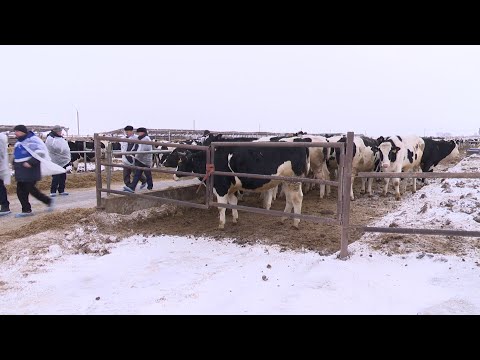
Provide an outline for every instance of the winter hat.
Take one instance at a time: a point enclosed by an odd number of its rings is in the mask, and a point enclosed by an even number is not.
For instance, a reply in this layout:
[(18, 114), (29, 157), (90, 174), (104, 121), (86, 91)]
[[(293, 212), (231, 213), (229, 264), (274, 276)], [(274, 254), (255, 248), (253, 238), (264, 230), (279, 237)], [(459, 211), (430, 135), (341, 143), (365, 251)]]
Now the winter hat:
[(28, 133), (28, 130), (26, 126), (24, 125), (18, 125), (14, 127), (14, 131), (18, 131), (22, 132), (26, 134)]
[(147, 129), (145, 127), (141, 127), (136, 130), (137, 133), (142, 132), (147, 133)]
[(52, 131), (56, 132), (61, 131), (64, 129), (59, 125), (55, 125), (52, 129)]
[(124, 129), (124, 131), (133, 131), (134, 130), (133, 126), (128, 125), (128, 127), (127, 125)]

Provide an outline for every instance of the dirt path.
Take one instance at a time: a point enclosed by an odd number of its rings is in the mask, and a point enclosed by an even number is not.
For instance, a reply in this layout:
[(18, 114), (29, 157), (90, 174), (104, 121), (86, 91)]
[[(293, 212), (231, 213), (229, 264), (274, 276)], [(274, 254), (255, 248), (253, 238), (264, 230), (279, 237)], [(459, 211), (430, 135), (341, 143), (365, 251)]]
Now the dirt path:
[[(12, 214), (0, 217), (0, 227), (2, 230), (0, 236), (0, 240), (3, 235), (14, 231), (16, 232), (23, 227), (27, 227), (33, 222), (38, 222), (42, 219), (47, 219), (56, 220), (65, 211), (71, 209), (91, 209), (93, 214), (96, 204), (96, 194), (95, 187), (90, 187), (86, 188), (79, 188), (68, 189), (69, 196), (56, 196), (54, 199), (55, 203), (53, 212), (47, 212), (47, 206), (30, 195), (30, 202), (35, 215), (23, 218), (15, 218), (14, 215), (21, 211), (21, 206), (16, 194), (9, 194), (8, 198), (10, 203), (10, 207)], [(179, 181), (169, 180), (159, 181), (154, 184), (156, 190), (172, 186), (177, 186), (199, 182), (194, 178), (193, 180), (183, 180)], [(112, 189), (122, 190), (123, 182), (113, 182)], [(56, 228), (58, 220), (52, 223), (48, 224), (51, 228)], [(149, 191), (145, 189), (136, 192), (146, 193)], [(84, 215), (90, 212), (79, 212)], [(107, 195), (102, 193), (102, 197)], [(47, 193), (47, 191), (42, 192)]]

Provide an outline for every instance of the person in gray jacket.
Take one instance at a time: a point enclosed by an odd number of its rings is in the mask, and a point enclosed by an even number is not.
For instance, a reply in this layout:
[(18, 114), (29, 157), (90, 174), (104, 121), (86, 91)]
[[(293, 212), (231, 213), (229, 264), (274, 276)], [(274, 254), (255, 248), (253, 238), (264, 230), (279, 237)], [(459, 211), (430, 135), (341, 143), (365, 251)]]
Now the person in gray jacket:
[[(131, 186), (131, 179), (132, 169), (127, 168), (123, 168), (123, 178), (125, 186)], [(139, 138), (134, 134), (134, 130), (132, 126), (129, 125), (124, 128), (125, 134), (125, 138), (134, 140)], [(122, 155), (122, 163), (126, 165), (135, 166), (134, 155)], [(139, 144), (121, 142), (121, 152), (128, 152), (133, 151), (134, 146)], [(143, 173), (140, 179), (141, 183), (140, 189), (142, 189), (147, 185), (145, 175), (144, 177)]]
[[(144, 173), (146, 178), (147, 186), (148, 191), (153, 189), (153, 183), (151, 171), (147, 170), (135, 170), (135, 174), (132, 182), (129, 186), (124, 186), (124, 190), (131, 193), (135, 192), (135, 188), (140, 180), (142, 173)], [(152, 155), (151, 153), (136, 153), (134, 160), (135, 166), (143, 167), (147, 169), (151, 167), (153, 162)], [(137, 128), (138, 140), (152, 141), (149, 137), (147, 133), (147, 129), (143, 127)], [(142, 144), (135, 144), (132, 151), (152, 151), (153, 147), (152, 145)]]
[[(71, 152), (67, 140), (62, 137), (62, 127), (57, 124), (47, 136), (45, 143), (50, 155), (52, 162), (66, 169), (66, 167), (71, 163)], [(69, 193), (65, 192), (66, 178), (66, 173), (61, 173), (63, 174), (52, 175), (51, 189), (50, 194), (51, 197), (55, 197), (58, 190), (59, 195), (69, 195)]]

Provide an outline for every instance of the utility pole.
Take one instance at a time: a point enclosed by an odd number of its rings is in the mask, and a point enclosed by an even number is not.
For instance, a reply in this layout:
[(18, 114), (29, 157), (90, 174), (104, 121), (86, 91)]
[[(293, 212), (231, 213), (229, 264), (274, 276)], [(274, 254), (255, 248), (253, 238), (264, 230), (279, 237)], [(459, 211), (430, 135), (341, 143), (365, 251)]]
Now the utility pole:
[(76, 109), (77, 128), (77, 133), (78, 137), (80, 135), (79, 128), (79, 113), (77, 108)]

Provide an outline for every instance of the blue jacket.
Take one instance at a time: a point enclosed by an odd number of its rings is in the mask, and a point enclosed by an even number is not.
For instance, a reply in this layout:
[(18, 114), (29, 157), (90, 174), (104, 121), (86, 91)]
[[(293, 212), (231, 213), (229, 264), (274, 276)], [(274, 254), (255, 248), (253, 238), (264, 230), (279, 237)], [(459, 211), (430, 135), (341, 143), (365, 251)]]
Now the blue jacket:
[[(32, 157), (28, 151), (21, 145), (23, 141), (36, 135), (30, 130), (26, 136), (20, 137), (15, 145), (14, 152), (14, 162), (13, 162), (15, 174), (15, 178), (17, 182), (35, 182), (40, 180), (41, 176), (40, 161)], [(23, 166), (23, 162), (27, 162), (33, 167), (27, 168)]]

